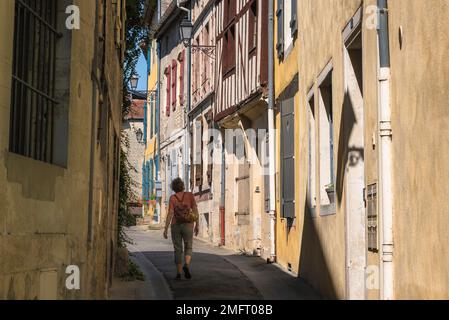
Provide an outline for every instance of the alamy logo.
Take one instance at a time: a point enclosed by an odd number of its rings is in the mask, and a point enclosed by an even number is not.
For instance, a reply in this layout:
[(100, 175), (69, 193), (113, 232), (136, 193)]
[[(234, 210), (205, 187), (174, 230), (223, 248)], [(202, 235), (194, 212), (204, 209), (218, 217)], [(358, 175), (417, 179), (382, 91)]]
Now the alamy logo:
[(79, 30), (80, 28), (80, 10), (78, 6), (74, 5), (69, 5), (66, 9), (65, 13), (69, 15), (66, 20), (66, 28), (70, 30), (75, 30), (73, 29)]
[(377, 6), (375, 5), (371, 5), (366, 7), (366, 25), (367, 29), (372, 30), (377, 29), (378, 27), (378, 15), (379, 11)]
[(69, 290), (80, 290), (80, 270), (78, 266), (74, 265), (71, 265), (66, 268), (66, 273), (68, 276), (66, 280), (66, 288)]

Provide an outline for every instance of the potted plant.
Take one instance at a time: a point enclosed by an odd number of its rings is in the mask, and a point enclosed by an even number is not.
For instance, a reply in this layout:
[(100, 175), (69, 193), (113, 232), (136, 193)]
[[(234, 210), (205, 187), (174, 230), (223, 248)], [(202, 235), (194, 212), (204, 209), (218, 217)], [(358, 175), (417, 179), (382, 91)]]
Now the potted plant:
[(150, 206), (154, 208), (156, 207), (157, 203), (155, 195), (153, 195), (150, 197), (149, 204)]
[(325, 189), (327, 193), (329, 200), (331, 204), (335, 202), (335, 187), (333, 183), (330, 184), (325, 186)]

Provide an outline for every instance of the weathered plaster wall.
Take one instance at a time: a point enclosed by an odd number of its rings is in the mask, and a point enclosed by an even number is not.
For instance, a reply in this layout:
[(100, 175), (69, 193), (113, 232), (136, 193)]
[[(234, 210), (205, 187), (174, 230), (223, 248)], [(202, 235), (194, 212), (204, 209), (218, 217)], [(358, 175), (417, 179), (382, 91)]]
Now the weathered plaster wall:
[[(276, 208), (278, 213), (281, 213), (281, 179), (280, 177), (281, 169), (280, 165), (281, 161), (280, 156), (281, 152), (280, 148), (281, 142), (281, 122), (279, 106), (279, 100), (280, 96), (294, 80), (299, 71), (299, 63), (298, 56), (299, 52), (298, 39), (294, 39), (291, 47), (285, 48), (285, 52), (284, 59), (280, 60), (277, 56), (276, 52), (276, 48), (273, 48), (275, 57), (274, 63), (275, 71), (275, 95), (277, 103), (276, 116), (277, 141), (276, 142), (277, 149), (276, 154), (276, 182), (277, 194)], [(303, 209), (296, 207), (296, 220), (294, 226), (288, 231), (286, 219), (281, 218), (281, 214), (277, 215), (276, 224), (276, 260), (282, 267), (286, 269), (291, 265), (291, 271), (297, 274), (299, 270), (299, 253), (302, 221), (303, 217), (301, 214)], [(303, 115), (299, 112), (299, 91), (295, 95), (295, 153), (297, 160), (300, 151), (299, 136), (299, 117)], [(299, 181), (300, 172), (298, 167), (299, 163), (298, 161), (295, 167), (295, 182)], [(296, 202), (299, 203), (300, 189), (300, 185), (296, 184), (295, 194)], [(274, 27), (274, 33), (276, 36), (278, 26), (276, 18), (275, 20)], [(279, 3), (275, 0), (275, 12)]]
[(136, 133), (139, 129), (143, 131), (144, 129), (142, 120), (129, 120), (124, 123), (124, 133), (129, 138), (128, 160), (133, 169), (130, 172), (130, 176), (133, 182), (132, 189), (134, 200), (135, 201), (142, 198), (142, 168), (144, 157), (145, 147), (144, 143), (137, 140)]
[[(447, 268), (449, 261), (447, 205), (446, 187), (449, 180), (449, 129), (448, 125), (449, 73), (449, 19), (449, 3), (445, 1), (389, 1), (390, 23), (391, 69), (392, 74), (391, 95), (393, 138), (394, 243), (395, 247), (394, 257), (395, 299), (449, 299), (449, 275)], [(401, 27), (403, 32), (402, 49), (400, 45), (399, 31)]]
[[(355, 13), (361, 4), (360, 0), (335, 2), (327, 0), (299, 2), (299, 48), (298, 52), (299, 68), (299, 85), (300, 89), (298, 130), (299, 160), (297, 167), (299, 172), (308, 172), (308, 140), (307, 111), (308, 105), (307, 94), (312, 87), (315, 93), (315, 111), (318, 118), (318, 89), (316, 83), (317, 77), (328, 63), (332, 60), (333, 68), (333, 105), (335, 137), (335, 142), (334, 166), (338, 173), (338, 168), (345, 165), (338, 162), (338, 145), (342, 116), (342, 107), (344, 102), (343, 63), (343, 45), (341, 33), (349, 20)], [(324, 295), (337, 298), (345, 298), (346, 293), (345, 256), (345, 202), (345, 192), (337, 186), (337, 194), (341, 193), (337, 202), (337, 211), (335, 215), (321, 217), (319, 208), (315, 218), (311, 216), (307, 209), (306, 199), (307, 185), (307, 174), (298, 177), (299, 197), (297, 204), (299, 212), (298, 217), (304, 217), (303, 221), (299, 221), (301, 232), (299, 262), (299, 274), (304, 277)], [(319, 161), (319, 152), (316, 159)]]
[[(14, 16), (14, 0), (7, 0), (0, 3), (0, 20), (2, 25), (0, 57), (0, 72), (5, 75), (0, 81), (0, 131), (0, 219), (1, 223), (0, 238), (0, 253), (2, 258), (0, 264), (0, 298), (21, 299), (50, 299), (101, 298), (106, 296), (110, 254), (107, 250), (111, 238), (115, 237), (113, 222), (108, 216), (112, 209), (94, 217), (94, 225), (98, 232), (94, 233), (92, 255), (96, 257), (96, 262), (88, 263), (88, 247), (87, 243), (88, 221), (89, 152), (91, 141), (92, 83), (91, 66), (94, 49), (95, 2), (82, 0), (76, 1), (82, 13), (80, 30), (71, 32), (70, 71), (70, 77), (68, 159), (67, 169), (60, 167), (32, 160), (9, 152), (10, 102), (11, 84), (12, 56)], [(120, 66), (117, 60), (109, 71), (110, 81), (111, 105), (113, 121), (111, 128), (121, 128), (116, 116), (120, 113), (120, 101), (119, 96), (121, 85), (119, 74)], [(110, 172), (100, 166), (103, 162), (98, 159), (95, 185), (102, 186), (105, 182), (108, 187), (99, 187), (99, 193), (108, 196), (106, 201), (99, 200), (97, 192), (94, 205), (100, 207), (112, 199), (111, 181), (105, 179)], [(68, 265), (78, 265), (81, 270), (81, 291), (68, 291), (65, 286), (66, 275), (65, 270)], [(96, 281), (92, 281), (92, 275), (96, 275)], [(117, 55), (114, 49), (113, 53), (116, 60)], [(112, 143), (108, 149), (110, 155)]]

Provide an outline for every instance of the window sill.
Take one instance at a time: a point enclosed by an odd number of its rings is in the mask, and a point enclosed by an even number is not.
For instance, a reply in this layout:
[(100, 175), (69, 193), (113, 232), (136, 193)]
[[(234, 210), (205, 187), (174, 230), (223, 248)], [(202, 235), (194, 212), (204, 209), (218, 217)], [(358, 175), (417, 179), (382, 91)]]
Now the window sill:
[(336, 215), (336, 204), (334, 203), (327, 205), (321, 205), (320, 208), (320, 216), (323, 217), (329, 216)]

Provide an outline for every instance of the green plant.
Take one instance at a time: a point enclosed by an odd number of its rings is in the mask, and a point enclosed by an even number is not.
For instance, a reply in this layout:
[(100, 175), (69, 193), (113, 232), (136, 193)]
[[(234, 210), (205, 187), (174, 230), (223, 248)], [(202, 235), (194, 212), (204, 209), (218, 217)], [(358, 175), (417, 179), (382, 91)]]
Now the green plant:
[(139, 281), (145, 281), (145, 278), (143, 274), (140, 269), (134, 262), (130, 261), (128, 271), (127, 273), (120, 275), (120, 278), (124, 281), (125, 281), (129, 282), (138, 280)]
[(132, 180), (129, 173), (131, 168), (131, 166), (128, 160), (127, 154), (124, 149), (124, 147), (128, 149), (129, 142), (125, 134), (122, 131), (122, 144), (120, 152), (120, 174), (119, 197), (118, 231), (118, 247), (125, 247), (126, 245), (131, 243), (131, 241), (125, 232), (125, 227), (128, 227), (135, 224), (135, 219), (129, 211), (128, 204), (131, 198), (132, 190)]
[[(147, 39), (147, 29), (143, 22), (145, 0), (128, 0), (126, 6), (126, 13), (127, 17), (126, 24), (126, 46), (124, 58), (123, 73), (123, 96), (122, 115), (123, 117), (128, 114), (131, 104), (129, 97), (129, 83), (130, 79), (136, 72), (136, 66), (141, 53), (141, 42)], [(120, 165), (119, 207), (118, 222), (118, 247), (125, 247), (127, 243), (131, 243), (125, 232), (125, 228), (136, 224), (135, 218), (129, 211), (128, 205), (132, 200), (132, 189), (133, 183), (129, 173), (133, 169), (128, 160), (128, 155), (126, 150), (129, 150), (129, 140), (122, 130), (121, 136)]]
[(131, 78), (136, 72), (136, 66), (142, 51), (141, 46), (143, 42), (147, 46), (148, 30), (144, 23), (145, 0), (127, 0), (126, 7), (126, 13), (127, 17), (126, 24), (126, 47), (124, 59), (123, 82), (123, 115), (126, 115), (129, 111), (131, 104), (129, 97), (129, 88), (128, 86)]

